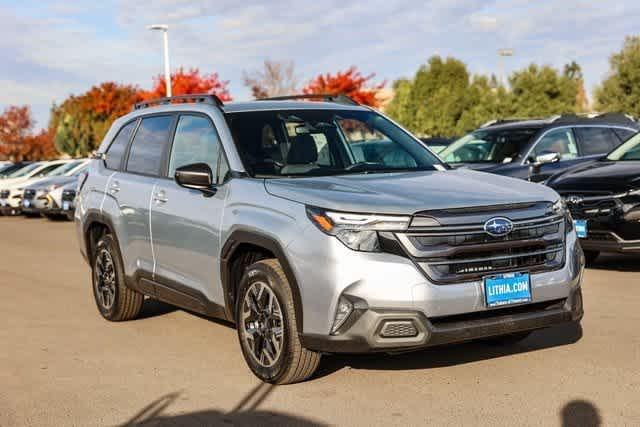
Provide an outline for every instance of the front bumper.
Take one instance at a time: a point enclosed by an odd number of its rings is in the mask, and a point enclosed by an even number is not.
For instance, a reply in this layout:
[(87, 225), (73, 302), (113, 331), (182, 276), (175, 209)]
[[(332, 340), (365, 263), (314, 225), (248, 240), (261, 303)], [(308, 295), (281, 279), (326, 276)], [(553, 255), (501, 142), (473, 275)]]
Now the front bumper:
[(635, 253), (640, 252), (640, 240), (625, 240), (613, 232), (604, 232), (600, 233), (596, 233), (592, 238), (580, 239), (580, 243), (583, 249), (589, 251), (605, 252), (628, 253)]
[[(345, 333), (338, 335), (302, 334), (301, 340), (304, 347), (316, 351), (330, 353), (358, 353), (408, 351), (429, 347), (540, 329), (568, 322), (579, 322), (583, 316), (583, 308), (581, 287), (576, 287), (566, 299), (536, 303), (484, 312), (429, 318), (419, 311), (367, 310), (363, 312)], [(385, 336), (383, 331), (388, 323), (401, 324), (412, 324), (414, 329), (412, 335), (400, 338)]]

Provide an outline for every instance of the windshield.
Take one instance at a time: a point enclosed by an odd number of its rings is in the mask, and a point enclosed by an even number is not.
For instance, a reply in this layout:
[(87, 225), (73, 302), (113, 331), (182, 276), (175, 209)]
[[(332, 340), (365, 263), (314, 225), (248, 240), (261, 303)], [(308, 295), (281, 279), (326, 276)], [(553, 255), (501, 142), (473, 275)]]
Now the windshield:
[(477, 130), (462, 137), (440, 152), (440, 157), (445, 161), (451, 163), (475, 163), (479, 162), (488, 163), (509, 163), (516, 159), (538, 131), (538, 128), (511, 128), (509, 129), (485, 129)]
[(607, 157), (608, 160), (619, 161), (640, 160), (640, 133), (638, 133), (623, 144), (611, 152)]
[(40, 163), (32, 163), (10, 174), (7, 178), (15, 178), (22, 177), (27, 175), (34, 170), (40, 167)]
[(47, 176), (51, 177), (67, 175), (70, 171), (79, 166), (82, 162), (83, 161), (73, 161), (65, 164), (55, 169), (50, 173)]
[(253, 176), (322, 176), (355, 173), (377, 173), (405, 171), (433, 170), (442, 163), (427, 149), (410, 135), (377, 113), (369, 111), (329, 110), (276, 111), (259, 111), (230, 113), (226, 115), (242, 160), (249, 173)]

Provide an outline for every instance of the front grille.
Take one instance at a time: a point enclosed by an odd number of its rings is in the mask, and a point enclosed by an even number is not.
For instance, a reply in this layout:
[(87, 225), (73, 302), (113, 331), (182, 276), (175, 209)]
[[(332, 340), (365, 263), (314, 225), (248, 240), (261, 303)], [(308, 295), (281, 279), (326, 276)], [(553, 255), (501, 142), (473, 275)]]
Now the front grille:
[(36, 194), (36, 190), (32, 189), (27, 189), (24, 191), (23, 198), (23, 199), (28, 200), (32, 200), (34, 199)]
[(5, 199), (9, 198), (10, 194), (10, 191), (8, 190), (3, 190), (1, 191), (0, 192), (0, 197), (1, 199)]
[[(566, 222), (565, 218), (549, 212), (532, 218), (523, 218), (520, 212), (520, 219), (513, 221), (514, 230), (504, 237), (494, 237), (484, 231), (484, 222), (495, 216), (509, 217), (499, 211), (495, 213), (489, 212), (482, 222), (465, 225), (426, 227), (397, 235), (398, 239), (410, 255), (432, 281), (438, 284), (445, 284), (476, 280), (490, 274), (521, 271), (537, 272), (558, 269), (564, 264), (564, 242)], [(456, 224), (465, 223), (457, 218)]]
[(65, 190), (62, 195), (62, 201), (68, 201), (72, 202), (75, 200), (76, 194), (75, 190)]
[(580, 193), (572, 192), (562, 194), (566, 201), (572, 216), (578, 219), (595, 219), (609, 216), (617, 212), (621, 212), (623, 207), (623, 203), (621, 199), (622, 195), (616, 195), (608, 193)]

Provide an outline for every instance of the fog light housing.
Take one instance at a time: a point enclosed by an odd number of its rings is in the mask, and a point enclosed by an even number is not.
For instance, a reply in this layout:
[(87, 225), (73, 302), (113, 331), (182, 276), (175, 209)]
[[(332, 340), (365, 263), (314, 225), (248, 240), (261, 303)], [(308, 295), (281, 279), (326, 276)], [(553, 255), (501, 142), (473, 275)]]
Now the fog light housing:
[(331, 331), (331, 335), (335, 334), (346, 321), (352, 313), (354, 309), (353, 303), (343, 296), (340, 296), (336, 309), (336, 312), (334, 318), (334, 322)]

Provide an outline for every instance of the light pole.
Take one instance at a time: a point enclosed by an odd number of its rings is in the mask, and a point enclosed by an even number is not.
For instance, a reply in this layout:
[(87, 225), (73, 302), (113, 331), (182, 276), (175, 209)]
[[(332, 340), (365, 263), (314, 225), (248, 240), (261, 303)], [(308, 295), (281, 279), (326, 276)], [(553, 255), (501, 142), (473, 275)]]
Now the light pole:
[(164, 55), (164, 70), (165, 74), (166, 94), (167, 98), (172, 96), (171, 85), (170, 67), (169, 58), (168, 35), (168, 25), (164, 24), (155, 24), (153, 25), (147, 26), (147, 29), (152, 30), (162, 31), (163, 35)]
[(509, 48), (502, 48), (497, 51), (499, 58), (498, 57), (499, 62), (498, 66), (499, 66), (500, 79), (502, 83), (506, 86), (506, 78), (505, 78), (503, 58), (506, 57), (510, 57), (514, 55), (513, 49)]

